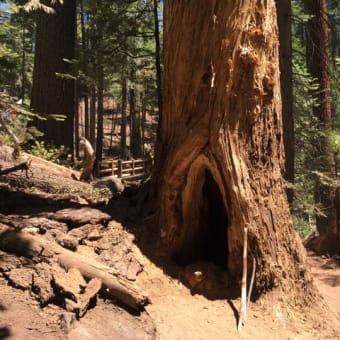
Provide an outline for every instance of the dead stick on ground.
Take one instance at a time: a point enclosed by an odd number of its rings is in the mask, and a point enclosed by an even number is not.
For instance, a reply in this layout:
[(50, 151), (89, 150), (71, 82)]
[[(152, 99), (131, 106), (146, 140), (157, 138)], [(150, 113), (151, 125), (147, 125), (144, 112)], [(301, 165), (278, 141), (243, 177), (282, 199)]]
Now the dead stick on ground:
[(238, 327), (238, 331), (240, 331), (246, 320), (247, 316), (247, 233), (248, 229), (246, 226), (244, 229), (244, 234), (243, 255), (243, 270), (241, 288), (241, 302), (239, 314)]
[(0, 176), (3, 175), (5, 175), (12, 172), (19, 170), (29, 170), (30, 162), (31, 161), (27, 161), (22, 163), (21, 163), (15, 166), (1, 170), (0, 171)]

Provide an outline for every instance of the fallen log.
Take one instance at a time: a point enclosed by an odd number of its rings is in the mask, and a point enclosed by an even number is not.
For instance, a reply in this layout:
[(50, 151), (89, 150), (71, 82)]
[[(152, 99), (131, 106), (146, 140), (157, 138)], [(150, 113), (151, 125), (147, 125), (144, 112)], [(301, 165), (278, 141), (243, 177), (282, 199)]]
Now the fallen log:
[[(104, 270), (105, 265), (96, 263), (92, 260), (89, 260), (85, 257), (80, 255), (71, 257), (66, 254), (61, 254), (58, 258), (59, 263), (64, 269), (68, 270), (73, 267), (77, 268), (84, 277), (89, 280), (96, 277), (102, 281), (102, 287), (106, 295), (116, 298), (131, 307), (137, 310), (149, 303), (150, 301), (145, 295), (141, 294), (131, 282), (122, 277), (118, 278), (113, 276)], [(106, 269), (110, 271), (110, 266)]]
[(14, 230), (0, 223), (0, 250), (31, 258), (38, 262), (44, 259), (49, 259), (52, 261), (55, 257), (61, 266), (68, 271), (71, 268), (77, 268), (86, 279), (90, 280), (94, 278), (99, 278), (102, 282), (101, 291), (106, 295), (114, 298), (126, 305), (136, 310), (140, 310), (150, 302), (149, 298), (145, 295), (141, 293), (141, 289), (122, 277), (110, 267), (104, 265), (83, 255), (65, 249), (53, 242), (46, 239), (39, 235), (32, 235), (22, 231)]

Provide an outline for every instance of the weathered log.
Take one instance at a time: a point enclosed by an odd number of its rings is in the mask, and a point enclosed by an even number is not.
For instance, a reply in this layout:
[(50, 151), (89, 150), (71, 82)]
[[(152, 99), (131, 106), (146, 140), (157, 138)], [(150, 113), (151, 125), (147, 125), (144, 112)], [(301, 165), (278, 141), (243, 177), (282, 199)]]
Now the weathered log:
[(59, 264), (67, 270), (75, 266), (85, 278), (89, 280), (93, 278), (99, 278), (102, 282), (102, 287), (106, 295), (116, 298), (131, 307), (138, 310), (150, 302), (146, 296), (140, 293), (136, 287), (127, 280), (121, 277), (117, 278), (107, 272), (104, 268), (111, 269), (102, 264), (95, 263), (95, 261), (89, 260), (82, 256), (71, 257), (67, 254), (63, 254), (58, 257)]
[(89, 280), (96, 277), (102, 281), (102, 285), (101, 290), (108, 296), (115, 298), (133, 309), (138, 310), (150, 302), (147, 296), (143, 295), (140, 288), (123, 278), (111, 268), (94, 260), (88, 258), (82, 255), (63, 248), (57, 244), (47, 240), (39, 235), (31, 235), (22, 231), (16, 231), (0, 223), (0, 250), (13, 253), (24, 256), (37, 259), (46, 258), (57, 258), (60, 265), (67, 270), (73, 267), (78, 269), (85, 278)]

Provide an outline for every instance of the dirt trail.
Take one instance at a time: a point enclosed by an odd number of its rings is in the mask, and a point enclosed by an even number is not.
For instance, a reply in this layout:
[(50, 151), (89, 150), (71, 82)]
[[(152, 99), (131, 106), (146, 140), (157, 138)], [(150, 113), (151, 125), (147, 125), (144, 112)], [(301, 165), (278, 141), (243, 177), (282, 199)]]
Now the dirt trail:
[(328, 258), (324, 256), (318, 256), (310, 252), (308, 258), (311, 268), (314, 279), (318, 288), (320, 292), (331, 309), (340, 321), (340, 257)]

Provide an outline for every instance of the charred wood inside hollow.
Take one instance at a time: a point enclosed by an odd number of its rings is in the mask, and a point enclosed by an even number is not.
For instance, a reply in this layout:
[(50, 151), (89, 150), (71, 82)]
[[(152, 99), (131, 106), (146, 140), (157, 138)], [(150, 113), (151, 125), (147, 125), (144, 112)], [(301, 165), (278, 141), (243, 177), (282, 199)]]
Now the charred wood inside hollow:
[(184, 229), (179, 237), (179, 246), (174, 253), (174, 258), (180, 265), (185, 265), (199, 261), (206, 261), (214, 263), (224, 269), (227, 269), (228, 259), (228, 238), (227, 234), (228, 222), (227, 214), (220, 191), (211, 173), (207, 168), (200, 172), (200, 178), (193, 187), (193, 191), (188, 203), (184, 201), (184, 205), (188, 205), (187, 213), (184, 217)]

